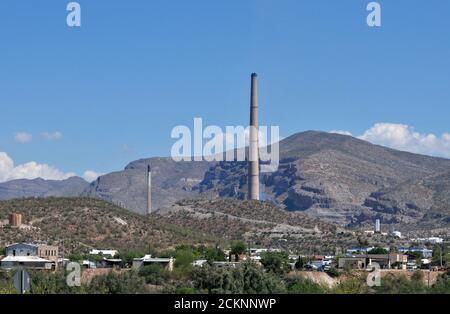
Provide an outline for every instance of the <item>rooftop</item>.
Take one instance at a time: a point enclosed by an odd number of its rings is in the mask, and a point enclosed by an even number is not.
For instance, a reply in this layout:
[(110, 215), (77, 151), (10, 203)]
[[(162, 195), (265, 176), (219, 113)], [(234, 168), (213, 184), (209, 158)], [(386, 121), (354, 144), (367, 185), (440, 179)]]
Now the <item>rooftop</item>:
[(8, 256), (1, 260), (3, 262), (46, 262), (50, 263), (51, 261), (41, 258), (37, 256)]

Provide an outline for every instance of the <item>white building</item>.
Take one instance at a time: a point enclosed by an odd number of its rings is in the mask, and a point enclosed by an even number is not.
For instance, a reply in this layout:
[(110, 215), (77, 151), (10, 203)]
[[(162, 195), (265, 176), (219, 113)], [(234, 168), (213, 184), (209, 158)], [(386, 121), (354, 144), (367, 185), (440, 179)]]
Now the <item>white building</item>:
[(380, 219), (376, 219), (375, 226), (375, 233), (380, 233), (381, 229), (380, 223)]
[(134, 258), (132, 267), (135, 269), (139, 268), (146, 265), (155, 264), (159, 264), (165, 267), (170, 271), (174, 270), (173, 269), (174, 263), (174, 258), (170, 257), (171, 258), (155, 258), (150, 255), (146, 255), (142, 258)]
[(37, 256), (18, 256), (20, 255), (14, 256), (10, 255), (1, 260), (1, 267), (5, 269), (11, 269), (19, 267), (30, 269), (38, 269), (51, 270), (55, 268), (55, 263), (49, 260), (41, 258)]
[(100, 255), (113, 257), (119, 254), (117, 250), (101, 250), (93, 249), (88, 253), (91, 255)]
[(426, 238), (422, 238), (410, 239), (414, 242), (422, 243), (426, 243), (428, 242), (432, 244), (438, 244), (443, 243), (444, 239), (439, 237), (430, 237)]
[(192, 264), (195, 267), (202, 267), (206, 262), (207, 264), (207, 260), (203, 259), (199, 260), (194, 260)]

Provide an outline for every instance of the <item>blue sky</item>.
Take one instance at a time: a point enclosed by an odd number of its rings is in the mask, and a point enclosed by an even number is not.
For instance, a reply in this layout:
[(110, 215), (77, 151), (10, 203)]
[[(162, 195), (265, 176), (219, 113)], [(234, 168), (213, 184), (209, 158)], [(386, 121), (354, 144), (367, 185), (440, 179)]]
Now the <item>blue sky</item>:
[[(445, 133), (450, 131), (448, 120), (450, 116), (450, 2), (440, 0), (420, 1), (416, 0), (378, 1), (382, 6), (382, 28), (369, 28), (366, 23), (368, 1), (356, 0), (335, 1), (321, 0), (172, 0), (132, 1), (80, 0), (82, 28), (69, 28), (66, 24), (66, 0), (35, 1), (3, 0), (0, 5), (0, 149), (18, 166), (34, 160), (37, 165), (47, 164), (64, 172), (82, 175), (87, 169), (103, 173), (123, 168), (131, 160), (152, 156), (168, 156), (174, 140), (170, 138), (171, 129), (178, 124), (192, 126), (194, 117), (202, 117), (205, 123), (219, 126), (248, 124), (249, 85), (251, 72), (259, 73), (261, 124), (279, 125), (283, 137), (304, 130), (345, 131), (373, 142), (417, 152), (450, 157), (450, 141)], [(390, 132), (411, 137), (406, 143), (403, 138), (393, 140)], [(19, 132), (33, 136), (21, 142), (16, 138)], [(52, 137), (53, 132), (60, 132), (60, 136)], [(425, 145), (417, 151), (415, 145)]]

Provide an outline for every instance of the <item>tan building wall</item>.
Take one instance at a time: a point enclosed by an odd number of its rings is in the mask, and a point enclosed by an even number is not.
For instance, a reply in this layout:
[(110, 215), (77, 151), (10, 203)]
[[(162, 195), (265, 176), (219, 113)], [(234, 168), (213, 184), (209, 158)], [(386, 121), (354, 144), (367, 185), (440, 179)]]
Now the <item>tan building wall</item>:
[(43, 245), (38, 245), (38, 256), (45, 259), (56, 262), (58, 261), (58, 248), (57, 246)]

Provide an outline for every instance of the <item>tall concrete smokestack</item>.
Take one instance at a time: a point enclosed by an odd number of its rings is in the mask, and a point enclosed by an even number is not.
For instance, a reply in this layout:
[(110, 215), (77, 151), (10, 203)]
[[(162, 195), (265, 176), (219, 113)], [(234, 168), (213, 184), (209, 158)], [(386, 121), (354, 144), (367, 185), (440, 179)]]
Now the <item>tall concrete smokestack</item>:
[(252, 73), (251, 78), (251, 91), (250, 114), (250, 123), (249, 146), (248, 175), (248, 199), (253, 200), (259, 200), (260, 197), (259, 192), (259, 139), (258, 141), (259, 136), (258, 132), (259, 128), (258, 123), (258, 107), (257, 84), (257, 77), (256, 73)]
[(151, 187), (151, 169), (150, 165), (148, 165), (147, 172), (147, 211), (147, 215), (150, 215), (152, 210), (152, 206)]

